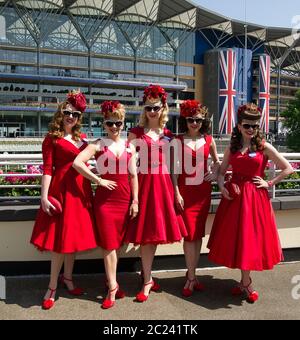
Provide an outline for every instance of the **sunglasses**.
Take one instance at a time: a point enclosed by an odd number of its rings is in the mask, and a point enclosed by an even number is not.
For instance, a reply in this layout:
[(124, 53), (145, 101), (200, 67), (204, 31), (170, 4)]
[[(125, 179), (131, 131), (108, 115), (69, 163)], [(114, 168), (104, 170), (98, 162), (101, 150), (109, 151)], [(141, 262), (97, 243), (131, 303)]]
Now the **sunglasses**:
[(259, 125), (257, 124), (252, 125), (250, 124), (242, 124), (242, 127), (247, 130), (249, 130), (251, 127), (254, 131), (255, 130), (259, 128)]
[(124, 121), (106, 121), (104, 122), (107, 127), (113, 127), (114, 125), (118, 128), (122, 126), (123, 122)]
[(200, 124), (205, 120), (201, 118), (195, 118), (189, 117), (187, 118), (186, 119), (187, 123), (191, 124), (196, 123), (196, 124)]
[(145, 111), (148, 112), (157, 112), (163, 107), (161, 106), (145, 106)]
[(71, 116), (76, 119), (77, 117), (77, 119), (81, 117), (81, 112), (79, 111), (74, 111), (64, 110), (62, 111), (64, 115), (65, 116), (69, 116), (73, 115)]

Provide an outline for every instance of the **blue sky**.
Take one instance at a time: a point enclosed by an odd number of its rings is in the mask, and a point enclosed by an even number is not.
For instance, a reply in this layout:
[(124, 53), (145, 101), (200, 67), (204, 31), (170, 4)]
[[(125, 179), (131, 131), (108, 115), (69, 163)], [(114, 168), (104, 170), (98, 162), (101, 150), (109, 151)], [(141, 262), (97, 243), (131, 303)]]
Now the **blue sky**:
[(292, 18), (297, 15), (299, 16), (296, 20), (297, 24), (300, 21), (300, 0), (192, 0), (192, 2), (206, 8), (224, 15), (225, 16), (240, 20), (244, 20), (245, 16), (245, 1), (247, 4), (247, 21), (250, 22), (260, 24), (265, 26), (284, 27), (292, 27)]

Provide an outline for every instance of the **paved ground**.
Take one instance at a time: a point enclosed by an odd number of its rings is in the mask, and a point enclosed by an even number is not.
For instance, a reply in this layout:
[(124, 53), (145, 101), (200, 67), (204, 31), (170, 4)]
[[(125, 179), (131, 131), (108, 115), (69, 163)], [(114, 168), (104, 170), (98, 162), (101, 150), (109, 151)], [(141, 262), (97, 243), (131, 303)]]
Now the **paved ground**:
[[(127, 293), (127, 298), (119, 300), (111, 310), (101, 310), (100, 305), (104, 292), (103, 275), (85, 275), (75, 276), (78, 286), (85, 287), (86, 295), (79, 298), (70, 298), (64, 289), (59, 289), (57, 295), (59, 296), (53, 309), (47, 311), (41, 310), (40, 303), (48, 283), (48, 277), (7, 278), (7, 301), (0, 301), (0, 319), (83, 319), (106, 320), (186, 320), (219, 319), (300, 319), (300, 263), (292, 263), (279, 265), (272, 271), (252, 274), (256, 289), (260, 292), (260, 300), (254, 304), (250, 304), (240, 297), (231, 297), (230, 290), (239, 279), (239, 271), (233, 271), (225, 269), (199, 270), (198, 274), (206, 287), (206, 291), (202, 293), (195, 293), (192, 298), (186, 299), (181, 296), (180, 292), (184, 282), (184, 271), (154, 273), (154, 277), (158, 278), (164, 290), (160, 293), (151, 293), (148, 301), (142, 304), (134, 302), (134, 296), (140, 288), (139, 276), (135, 274), (119, 274), (119, 282)], [(292, 296), (292, 290), (296, 295), (296, 300)]]

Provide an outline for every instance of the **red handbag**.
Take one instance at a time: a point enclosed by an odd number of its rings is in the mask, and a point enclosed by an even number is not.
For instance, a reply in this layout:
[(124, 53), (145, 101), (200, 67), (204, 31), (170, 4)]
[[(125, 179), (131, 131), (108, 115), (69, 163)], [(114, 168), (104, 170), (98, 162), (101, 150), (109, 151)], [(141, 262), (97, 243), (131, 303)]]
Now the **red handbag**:
[(48, 196), (48, 201), (55, 207), (55, 211), (52, 207), (50, 210), (51, 214), (56, 215), (57, 215), (61, 213), (62, 213), (62, 206), (60, 202), (54, 197), (52, 196)]
[(230, 181), (229, 181), (225, 183), (224, 186), (227, 190), (229, 194), (230, 197), (234, 199), (240, 195), (241, 194), (239, 186), (237, 184)]

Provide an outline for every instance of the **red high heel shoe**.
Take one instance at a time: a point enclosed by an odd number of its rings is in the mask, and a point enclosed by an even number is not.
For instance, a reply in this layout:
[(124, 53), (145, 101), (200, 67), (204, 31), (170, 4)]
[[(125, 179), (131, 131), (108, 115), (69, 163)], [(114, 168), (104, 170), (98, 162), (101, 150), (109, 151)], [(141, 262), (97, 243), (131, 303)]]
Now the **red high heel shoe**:
[[(185, 286), (188, 281), (189, 283), (189, 284), (188, 288), (183, 288), (182, 290), (182, 294), (184, 297), (188, 297), (192, 296), (193, 292), (196, 291), (203, 291), (205, 290), (205, 286), (201, 283), (199, 282), (197, 278), (195, 278), (192, 280), (188, 279), (188, 272), (186, 272), (186, 281)], [(193, 282), (193, 289), (190, 289), (190, 286)]]
[(235, 287), (232, 290), (232, 295), (237, 296), (241, 295), (244, 293), (248, 294), (247, 295), (247, 300), (249, 303), (253, 303), (259, 299), (259, 295), (257, 291), (254, 290), (249, 288), (250, 287), (252, 283), (252, 279), (250, 277), (250, 281), (249, 285), (245, 286), (243, 285), (242, 281)]
[(74, 280), (68, 279), (62, 274), (59, 279), (60, 283), (64, 285), (70, 295), (75, 296), (80, 296), (84, 294), (84, 292), (82, 288), (77, 287), (72, 290), (69, 290), (67, 285), (66, 284), (65, 280), (66, 281), (72, 282)]
[[(151, 287), (149, 293), (150, 294), (151, 291), (158, 292), (160, 289), (160, 285), (154, 282), (154, 280), (151, 280), (151, 281), (143, 285), (143, 287), (145, 287), (149, 285), (151, 285)], [(136, 301), (142, 303), (148, 300), (149, 295), (146, 295), (142, 292), (144, 291), (140, 291), (136, 296)]]
[[(160, 283), (159, 285), (154, 279), (152, 279), (153, 283), (154, 283), (152, 287), (151, 286), (151, 291), (156, 292), (160, 291), (161, 289)], [(144, 284), (144, 274), (143, 270), (141, 270), (140, 279), (141, 277), (142, 284)]]
[[(119, 285), (117, 284), (116, 288), (113, 289), (108, 291), (109, 298), (105, 298), (103, 302), (101, 307), (103, 308), (101, 309), (108, 309), (113, 307), (115, 303), (115, 300), (111, 300), (111, 294), (115, 291), (119, 289)], [(117, 292), (116, 293), (117, 295)], [(115, 297), (116, 299), (116, 296)]]
[[(118, 289), (115, 296), (116, 299), (120, 299), (125, 298), (126, 294), (123, 290), (121, 290), (118, 284)], [(105, 284), (106, 288), (109, 290), (108, 282), (106, 279)]]
[(54, 306), (55, 302), (54, 298), (52, 298), (53, 295), (56, 291), (56, 289), (52, 289), (49, 287), (48, 286), (48, 291), (49, 289), (51, 293), (49, 298), (48, 299), (44, 299), (42, 304), (42, 308), (45, 310), (49, 310), (50, 309)]

